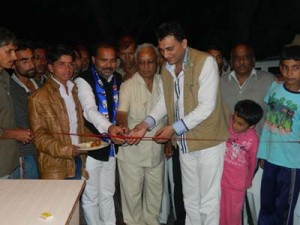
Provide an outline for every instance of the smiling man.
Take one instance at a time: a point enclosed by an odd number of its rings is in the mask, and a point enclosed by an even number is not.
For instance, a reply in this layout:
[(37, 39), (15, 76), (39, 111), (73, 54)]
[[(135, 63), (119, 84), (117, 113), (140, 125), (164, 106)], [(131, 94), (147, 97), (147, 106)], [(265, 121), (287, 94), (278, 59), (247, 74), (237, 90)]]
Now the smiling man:
[[(118, 166), (120, 177), (123, 216), (125, 224), (154, 225), (158, 225), (158, 217), (161, 205), (163, 186), (163, 176), (164, 166), (163, 145), (147, 141), (141, 141), (138, 145), (126, 146), (120, 147), (117, 157), (118, 159)], [(128, 80), (122, 84), (120, 92), (120, 102), (117, 114), (117, 120), (118, 124), (126, 129), (131, 129), (136, 125), (141, 122), (150, 111), (159, 99), (160, 88), (161, 80), (160, 75), (156, 74), (157, 68), (157, 63), (158, 51), (153, 45), (145, 43), (139, 46), (136, 51), (137, 72)], [(149, 136), (153, 136), (157, 130), (165, 124), (163, 120), (151, 131), (146, 134)]]
[[(166, 114), (168, 117), (168, 124), (160, 129), (155, 133), (154, 140), (161, 144), (171, 139), (179, 154), (181, 169), (184, 204), (186, 211), (185, 225), (196, 225), (200, 224), (213, 225), (219, 224), (220, 183), (223, 166), (223, 157), (225, 149), (225, 141), (228, 137), (227, 128), (227, 120), (221, 99), (219, 88), (219, 79), (218, 68), (216, 63), (212, 56), (192, 48), (188, 47), (185, 34), (181, 26), (175, 22), (169, 22), (161, 24), (157, 31), (157, 36), (160, 52), (167, 62), (162, 68), (163, 93), (160, 97), (156, 105), (151, 111), (142, 123), (138, 124), (130, 134), (135, 137), (140, 137), (144, 136), (147, 130), (154, 127)], [(128, 144), (137, 144), (141, 139), (134, 140), (130, 139)], [(191, 141), (191, 139), (198, 139), (202, 141)]]
[(48, 68), (51, 75), (44, 85), (29, 98), (29, 115), (31, 127), (35, 134), (34, 143), (36, 147), (39, 172), (42, 179), (81, 179), (82, 160), (79, 156), (82, 152), (76, 144), (83, 142), (82, 137), (75, 135), (65, 135), (68, 134), (84, 134), (84, 123), (81, 106), (77, 94), (77, 89), (71, 80), (72, 78), (75, 66), (75, 58), (73, 50), (63, 45), (56, 45), (51, 48), (47, 54)]
[[(125, 141), (117, 136), (123, 135), (123, 130), (119, 127), (115, 125), (115, 118), (118, 102), (119, 89), (122, 81), (121, 75), (115, 72), (117, 64), (117, 54), (115, 49), (111, 44), (105, 43), (95, 45), (92, 60), (93, 64), (90, 69), (81, 74), (75, 80), (78, 86), (78, 95), (83, 109), (87, 127), (96, 135), (108, 133), (114, 143), (119, 144)], [(115, 145), (112, 143), (105, 148), (94, 151), (89, 151), (88, 154), (86, 166), (89, 176), (82, 198), (82, 204), (86, 221), (89, 225), (108, 224), (116, 224), (115, 210), (113, 196), (115, 192), (115, 172), (116, 168), (115, 153)], [(111, 142), (107, 137), (102, 141)]]

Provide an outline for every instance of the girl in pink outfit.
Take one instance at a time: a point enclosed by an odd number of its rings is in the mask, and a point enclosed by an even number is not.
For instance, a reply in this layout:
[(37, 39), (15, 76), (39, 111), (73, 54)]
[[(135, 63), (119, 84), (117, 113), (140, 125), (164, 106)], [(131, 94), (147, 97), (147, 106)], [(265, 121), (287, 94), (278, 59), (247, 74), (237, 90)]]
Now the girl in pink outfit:
[(235, 105), (234, 114), (230, 120), (230, 124), (229, 128), (230, 136), (226, 143), (226, 150), (224, 160), (224, 166), (221, 184), (221, 195), (220, 218), (220, 225), (241, 225), (242, 221), (242, 208), (246, 191), (247, 188), (251, 187), (255, 168), (256, 166), (256, 156), (259, 139), (255, 130), (255, 125), (259, 122), (263, 115), (263, 111), (260, 105), (251, 100), (242, 100)]

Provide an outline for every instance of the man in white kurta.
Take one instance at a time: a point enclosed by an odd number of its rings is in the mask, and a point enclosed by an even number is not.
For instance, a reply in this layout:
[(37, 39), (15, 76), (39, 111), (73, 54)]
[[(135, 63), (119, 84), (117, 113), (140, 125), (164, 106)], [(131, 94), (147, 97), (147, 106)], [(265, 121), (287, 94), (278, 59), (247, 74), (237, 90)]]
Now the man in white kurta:
[[(120, 177), (120, 181), (124, 222), (130, 225), (157, 225), (162, 196), (163, 186), (164, 161), (163, 146), (150, 140), (142, 140), (138, 145), (126, 146), (120, 147), (117, 155), (118, 161), (118, 166)], [(157, 54), (154, 46), (148, 44), (144, 44), (137, 49), (137, 56), (138, 72), (135, 73), (134, 76), (122, 84), (120, 91), (118, 113), (117, 118), (117, 122), (126, 129), (131, 129), (141, 122), (151, 110), (158, 100), (161, 89), (160, 75), (156, 74)], [(148, 132), (145, 136), (152, 137), (158, 129), (165, 124), (161, 122), (153, 130)], [(123, 118), (119, 120), (121, 114)]]

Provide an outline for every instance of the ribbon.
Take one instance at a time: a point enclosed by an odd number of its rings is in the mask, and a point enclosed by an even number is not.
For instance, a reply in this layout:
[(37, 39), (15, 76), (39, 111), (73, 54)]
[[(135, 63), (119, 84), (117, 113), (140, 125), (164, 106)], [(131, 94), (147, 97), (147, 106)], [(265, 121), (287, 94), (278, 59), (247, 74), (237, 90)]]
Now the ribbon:
[[(87, 134), (67, 133), (49, 133), (35, 132), (38, 133), (54, 135), (54, 134), (61, 135), (76, 135), (82, 137), (90, 137), (107, 138), (111, 138), (130, 139), (140, 139), (144, 141), (153, 141), (154, 137), (155, 136), (147, 136), (141, 137), (133, 136), (119, 135), (99, 134)], [(184, 138), (176, 137), (174, 138), (159, 138), (161, 139), (165, 139), (166, 141), (170, 140), (171, 141), (178, 141), (184, 139), (187, 141), (227, 141), (227, 139), (216, 139), (210, 138), (212, 139), (196, 138)], [(259, 140), (263, 142), (283, 143), (300, 143), (300, 140), (280, 141), (267, 141)]]

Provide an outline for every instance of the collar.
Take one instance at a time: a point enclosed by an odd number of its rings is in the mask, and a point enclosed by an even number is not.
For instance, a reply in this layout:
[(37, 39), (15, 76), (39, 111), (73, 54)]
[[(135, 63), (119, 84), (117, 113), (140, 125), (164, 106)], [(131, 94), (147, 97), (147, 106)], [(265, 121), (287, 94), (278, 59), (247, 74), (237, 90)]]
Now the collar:
[[(17, 83), (22, 87), (23, 87), (26, 92), (26, 93), (30, 93), (31, 92), (30, 89), (28, 89), (26, 85), (19, 80), (19, 79), (15, 74), (14, 72), (12, 76), (11, 76), (13, 80)], [(28, 79), (31, 81), (36, 89), (36, 90), (40, 88), (39, 87), (33, 78)]]
[[(144, 85), (146, 85), (146, 83), (142, 77), (137, 71), (133, 76), (132, 78), (135, 78), (139, 84)], [(157, 74), (156, 72), (153, 77), (153, 84), (156, 79), (157, 75)]]
[(108, 83), (112, 81), (111, 80), (113, 79), (113, 74), (108, 77), (108, 79), (104, 78), (101, 74), (98, 73), (100, 78), (103, 80), (107, 81)]
[[(58, 81), (58, 80), (53, 77), (53, 75), (51, 76), (54, 81), (59, 85), (59, 88), (60, 92), (63, 91), (67, 92), (66, 91), (66, 90), (65, 86)], [(66, 83), (66, 86), (71, 93), (75, 85), (72, 81), (68, 80)]]
[[(248, 76), (247, 80), (251, 78), (255, 78), (253, 79), (257, 80), (257, 71), (254, 67), (251, 72), (249, 78)], [(233, 79), (237, 80), (236, 74), (234, 70), (228, 74), (228, 78), (230, 82), (232, 78)]]

